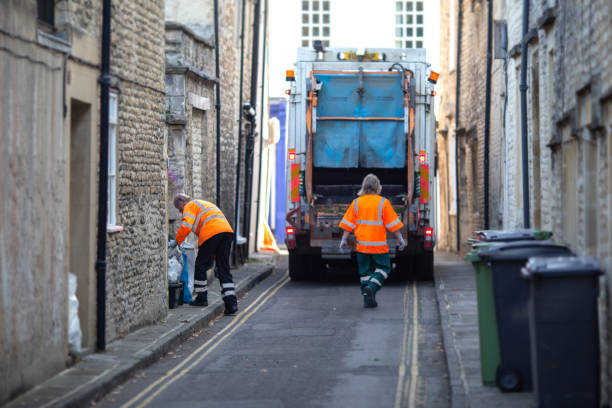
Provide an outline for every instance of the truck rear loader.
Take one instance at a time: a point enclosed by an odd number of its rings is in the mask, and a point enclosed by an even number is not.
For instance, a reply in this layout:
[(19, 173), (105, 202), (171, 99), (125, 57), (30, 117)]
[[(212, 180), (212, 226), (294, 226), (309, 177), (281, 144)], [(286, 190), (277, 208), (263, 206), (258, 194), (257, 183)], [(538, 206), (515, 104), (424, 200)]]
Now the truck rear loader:
[(287, 221), (285, 242), (289, 253), (289, 272), (292, 280), (302, 280), (323, 273), (326, 265), (349, 260), (354, 256), (354, 235), (349, 241), (350, 250), (340, 250), (339, 243), (343, 232), (338, 225), (352, 200), (356, 198), (363, 179), (369, 172), (377, 175), (383, 186), (381, 195), (388, 199), (404, 224), (401, 232), (408, 246), (399, 252), (392, 234), (388, 234), (391, 260), (395, 267), (394, 274), (416, 279), (432, 279), (435, 238), (434, 174), (435, 122), (433, 107), (434, 86), (437, 76), (425, 61), (425, 49), (366, 49), (362, 55), (354, 49), (333, 48), (322, 50), (300, 48), (294, 70), (287, 71), (287, 79), (290, 83), (287, 131), (288, 162), (287, 167)]

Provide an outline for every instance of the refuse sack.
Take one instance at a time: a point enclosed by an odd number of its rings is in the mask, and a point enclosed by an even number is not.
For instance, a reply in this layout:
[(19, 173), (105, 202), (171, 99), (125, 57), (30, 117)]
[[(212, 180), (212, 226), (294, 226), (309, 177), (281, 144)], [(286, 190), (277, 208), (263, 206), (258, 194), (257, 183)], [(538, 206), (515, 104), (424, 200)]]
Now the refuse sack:
[(183, 264), (184, 266), (180, 281), (184, 283), (184, 294), (183, 301), (187, 302), (191, 301), (193, 297), (194, 283), (195, 262), (196, 256), (196, 251), (194, 246), (186, 242), (181, 245), (181, 249), (183, 256)]
[(72, 355), (81, 352), (82, 333), (80, 327), (80, 321), (78, 315), (79, 303), (76, 296), (77, 282), (77, 277), (73, 273), (69, 273), (69, 308), (68, 331), (68, 337), (69, 351)]
[(168, 260), (168, 281), (171, 282), (178, 282), (183, 267), (179, 261), (175, 258), (171, 256)]

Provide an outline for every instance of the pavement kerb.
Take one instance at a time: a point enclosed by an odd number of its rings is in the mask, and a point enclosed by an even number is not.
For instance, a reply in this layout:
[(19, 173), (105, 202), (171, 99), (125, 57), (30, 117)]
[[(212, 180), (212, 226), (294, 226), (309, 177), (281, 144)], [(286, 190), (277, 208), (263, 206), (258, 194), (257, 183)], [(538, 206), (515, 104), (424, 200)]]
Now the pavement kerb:
[[(67, 386), (65, 395), (56, 395), (59, 387), (53, 381), (62, 384), (70, 381), (64, 381), (59, 377), (69, 378), (71, 371), (77, 370), (79, 365), (84, 359), (30, 390), (7, 403), (3, 408), (24, 407), (80, 407), (87, 406), (93, 401), (100, 399), (114, 388), (123, 383), (137, 372), (152, 364), (191, 336), (195, 332), (209, 326), (210, 322), (223, 315), (224, 305), (222, 299), (218, 298), (207, 307), (204, 312), (198, 315), (192, 320), (171, 329), (161, 337), (149, 344), (144, 344), (134, 354), (123, 348), (129, 348), (128, 342), (135, 341), (134, 336), (138, 336), (139, 329), (127, 335), (125, 339), (117, 340), (109, 344), (105, 353), (88, 355), (90, 361), (98, 359), (102, 362), (115, 361), (108, 368), (101, 367), (99, 373), (80, 384), (74, 384), (75, 388), (71, 392)], [(239, 299), (259, 283), (271, 275), (275, 267), (274, 263), (260, 266), (257, 271), (237, 283), (236, 288), (236, 294)]]

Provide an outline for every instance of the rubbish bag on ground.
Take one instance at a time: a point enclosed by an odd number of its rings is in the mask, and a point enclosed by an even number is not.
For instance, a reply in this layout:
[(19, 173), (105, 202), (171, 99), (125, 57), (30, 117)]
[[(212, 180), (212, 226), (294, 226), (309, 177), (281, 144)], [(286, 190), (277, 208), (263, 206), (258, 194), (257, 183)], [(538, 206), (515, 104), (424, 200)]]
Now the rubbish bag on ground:
[(68, 334), (69, 352), (73, 354), (81, 352), (82, 333), (80, 327), (80, 321), (78, 315), (79, 302), (76, 296), (77, 278), (75, 274), (71, 273), (69, 275), (69, 299), (68, 297), (69, 307)]
[[(183, 254), (183, 260), (184, 264), (187, 264), (187, 270), (188, 280), (186, 284), (190, 293), (193, 293), (194, 285), (194, 275), (195, 267), (196, 251), (195, 246), (188, 243), (184, 242), (180, 247)], [(186, 255), (186, 261), (184, 260)], [(183, 281), (182, 277), (180, 281)]]

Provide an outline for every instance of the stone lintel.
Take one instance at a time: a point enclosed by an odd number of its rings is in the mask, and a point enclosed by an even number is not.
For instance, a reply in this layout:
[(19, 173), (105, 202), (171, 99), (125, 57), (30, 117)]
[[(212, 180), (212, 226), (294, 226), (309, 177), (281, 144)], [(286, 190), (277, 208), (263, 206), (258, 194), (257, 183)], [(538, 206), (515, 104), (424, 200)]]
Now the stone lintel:
[(540, 17), (537, 21), (537, 25), (539, 29), (543, 29), (547, 30), (548, 29), (554, 24), (556, 17), (555, 13), (555, 9), (553, 7), (549, 7), (545, 9)]
[(512, 58), (517, 58), (521, 56), (521, 49), (522, 45), (519, 43), (514, 46), (509, 50), (508, 55)]

